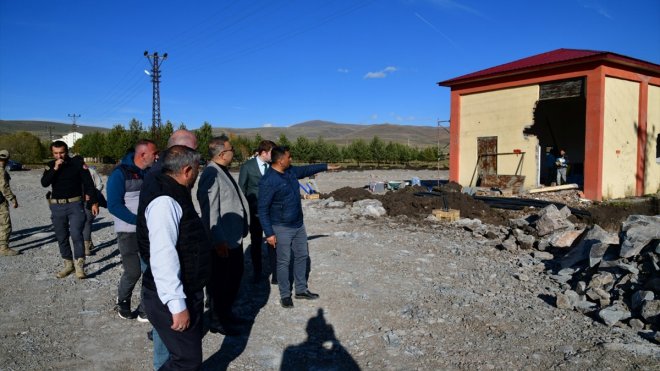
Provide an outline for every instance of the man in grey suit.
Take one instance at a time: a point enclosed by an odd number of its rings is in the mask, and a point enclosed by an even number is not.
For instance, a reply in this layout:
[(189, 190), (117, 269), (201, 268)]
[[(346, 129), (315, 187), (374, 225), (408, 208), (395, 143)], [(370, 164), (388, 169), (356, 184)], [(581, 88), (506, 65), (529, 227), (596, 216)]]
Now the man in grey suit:
[[(253, 276), (253, 282), (259, 282), (262, 274), (262, 258), (263, 230), (258, 217), (258, 205), (259, 183), (260, 180), (270, 166), (272, 148), (277, 145), (273, 142), (268, 140), (264, 140), (259, 143), (256, 156), (246, 161), (240, 168), (238, 184), (241, 189), (248, 200), (250, 212), (250, 234), (251, 243), (250, 252), (254, 275)], [(271, 266), (272, 278), (271, 283), (277, 284), (275, 264), (275, 254), (273, 249), (268, 249), (269, 262)]]
[(212, 321), (210, 328), (211, 332), (219, 332), (225, 335), (238, 335), (238, 331), (232, 325), (242, 321), (232, 313), (232, 307), (237, 297), (243, 272), (243, 238), (247, 236), (249, 228), (249, 208), (247, 200), (230, 173), (228, 167), (232, 162), (234, 150), (228, 138), (224, 135), (212, 139), (209, 144), (209, 155), (211, 159), (201, 175), (198, 185), (197, 196), (201, 210), (203, 224), (209, 233), (215, 252), (212, 256), (212, 275), (208, 288), (211, 294), (212, 309), (217, 321)]

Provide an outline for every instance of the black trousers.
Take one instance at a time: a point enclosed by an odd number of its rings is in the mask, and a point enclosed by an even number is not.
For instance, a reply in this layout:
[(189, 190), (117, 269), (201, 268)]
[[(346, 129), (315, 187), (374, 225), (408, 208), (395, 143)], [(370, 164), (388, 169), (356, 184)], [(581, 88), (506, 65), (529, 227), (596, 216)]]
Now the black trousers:
[(240, 285), (244, 270), (244, 262), (243, 247), (229, 249), (229, 256), (224, 258), (220, 257), (212, 253), (212, 273), (211, 280), (208, 286), (211, 292), (212, 307), (215, 314), (221, 322), (227, 322), (232, 316), (231, 309), (238, 295)]
[[(262, 265), (263, 232), (262, 226), (257, 215), (251, 215), (250, 218), (250, 254), (253, 268), (254, 276), (258, 278), (262, 275), (263, 270)], [(276, 250), (269, 246), (267, 247), (268, 255), (268, 260), (271, 273), (275, 279), (277, 278), (276, 269), (276, 255), (275, 251)]]
[(148, 318), (170, 353), (169, 359), (161, 366), (160, 370), (200, 370), (203, 358), (202, 348), (203, 326), (203, 290), (193, 293), (187, 294), (186, 305), (190, 315), (190, 327), (182, 332), (172, 330), (172, 315), (167, 306), (160, 301), (157, 292), (142, 285), (142, 302)]

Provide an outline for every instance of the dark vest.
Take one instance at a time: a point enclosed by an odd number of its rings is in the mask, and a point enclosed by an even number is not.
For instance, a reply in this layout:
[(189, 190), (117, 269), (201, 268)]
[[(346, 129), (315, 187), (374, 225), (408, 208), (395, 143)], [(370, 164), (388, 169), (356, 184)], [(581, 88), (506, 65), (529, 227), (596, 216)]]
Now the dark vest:
[(192, 293), (202, 289), (210, 278), (211, 243), (203, 226), (202, 222), (194, 208), (190, 192), (187, 188), (179, 184), (172, 178), (165, 174), (159, 174), (154, 177), (149, 177), (144, 181), (140, 194), (140, 200), (138, 209), (136, 230), (140, 255), (147, 264), (147, 268), (143, 275), (143, 285), (152, 290), (156, 290), (154, 280), (150, 266), (150, 252), (149, 233), (146, 222), (145, 211), (151, 201), (160, 196), (170, 196), (181, 206), (183, 212), (179, 227), (179, 234), (176, 247), (181, 268), (181, 280), (186, 294)]

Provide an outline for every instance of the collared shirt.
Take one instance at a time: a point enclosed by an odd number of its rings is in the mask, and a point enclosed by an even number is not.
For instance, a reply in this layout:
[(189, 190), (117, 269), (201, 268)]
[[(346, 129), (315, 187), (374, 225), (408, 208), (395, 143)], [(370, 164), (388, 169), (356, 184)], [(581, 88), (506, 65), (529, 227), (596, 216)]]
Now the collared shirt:
[(178, 255), (176, 248), (179, 232), (179, 226), (183, 213), (182, 208), (174, 199), (168, 196), (160, 196), (150, 202), (145, 211), (146, 222), (149, 231), (150, 253), (150, 265), (158, 295), (162, 303), (168, 306), (169, 311), (173, 314), (179, 313), (186, 309), (185, 296), (183, 289), (183, 285), (180, 278), (181, 274), (181, 269)]
[[(264, 176), (266, 170), (269, 166), (269, 164), (268, 163), (263, 161), (258, 155), (256, 158), (259, 169), (263, 177), (263, 174)], [(264, 166), (265, 165), (267, 166)]]

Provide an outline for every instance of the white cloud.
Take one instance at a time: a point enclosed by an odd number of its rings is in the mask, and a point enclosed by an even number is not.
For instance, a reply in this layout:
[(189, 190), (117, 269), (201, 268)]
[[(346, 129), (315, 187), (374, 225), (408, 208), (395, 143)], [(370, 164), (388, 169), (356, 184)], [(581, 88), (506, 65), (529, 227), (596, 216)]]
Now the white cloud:
[(349, 73), (349, 69), (344, 68), (340, 68), (336, 70), (340, 73)]
[(376, 120), (377, 120), (379, 116), (377, 115), (379, 114), (372, 114), (370, 118), (375, 121)]
[(387, 77), (387, 75), (392, 73), (398, 70), (395, 66), (389, 66), (379, 71), (373, 72), (369, 72), (365, 74), (364, 79), (379, 79)]
[(601, 5), (599, 1), (581, 1), (582, 6), (586, 9), (592, 10), (604, 17), (610, 19), (614, 19), (614, 17), (609, 13), (605, 7)]
[(266, 123), (261, 126), (264, 127), (269, 128), (275, 126), (271, 123)]

